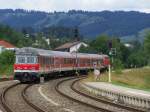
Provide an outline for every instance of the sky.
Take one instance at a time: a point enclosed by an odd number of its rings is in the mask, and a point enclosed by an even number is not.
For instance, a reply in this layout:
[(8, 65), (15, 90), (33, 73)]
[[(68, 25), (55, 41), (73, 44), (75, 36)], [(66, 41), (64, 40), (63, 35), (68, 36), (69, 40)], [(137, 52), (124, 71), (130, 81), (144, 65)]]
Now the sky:
[(37, 10), (49, 12), (59, 11), (63, 11), (67, 12), (69, 10), (78, 10), (95, 11), (99, 11), (108, 10), (115, 11), (119, 10), (130, 11), (138, 11), (143, 12), (150, 13), (150, 0), (0, 0), (0, 9), (6, 9), (10, 8), (13, 9), (20, 9), (33, 10)]

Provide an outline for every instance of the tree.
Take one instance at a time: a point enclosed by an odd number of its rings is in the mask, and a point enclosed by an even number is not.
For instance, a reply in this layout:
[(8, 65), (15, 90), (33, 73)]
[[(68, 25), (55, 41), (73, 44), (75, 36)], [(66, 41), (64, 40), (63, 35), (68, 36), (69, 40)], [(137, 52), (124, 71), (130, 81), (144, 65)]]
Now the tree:
[(0, 54), (0, 75), (9, 75), (13, 74), (13, 65), (15, 60), (15, 56), (13, 51), (9, 51), (7, 50), (3, 52)]
[(127, 61), (126, 62), (129, 68), (136, 67), (142, 67), (146, 65), (147, 63), (147, 59), (144, 55), (144, 52), (141, 50), (137, 51), (139, 52), (134, 52), (130, 54)]
[(0, 54), (0, 65), (3, 65), (1, 66), (6, 65), (12, 65), (14, 63), (15, 57), (14, 52), (12, 51), (7, 50), (3, 52)]
[(8, 26), (6, 26), (0, 25), (0, 39), (1, 39), (5, 40), (18, 47), (30, 46), (33, 42), (32, 43), (32, 38), (30, 37), (26, 38), (21, 32), (18, 32)]
[(113, 68), (115, 71), (115, 72), (120, 74), (122, 70), (124, 67), (124, 66), (121, 60), (119, 59), (115, 59), (113, 64)]
[(42, 33), (38, 33), (37, 37), (36, 38), (36, 42), (33, 46), (33, 47), (45, 49), (50, 49), (50, 47), (46, 41), (45, 38)]
[(95, 41), (94, 39), (90, 44), (90, 45), (93, 49), (95, 53), (95, 50), (97, 54), (98, 53), (108, 54), (109, 50), (108, 44), (109, 38), (107, 35), (101, 35), (97, 37)]
[(148, 33), (147, 34), (144, 41), (144, 49), (148, 57), (150, 58), (150, 32)]

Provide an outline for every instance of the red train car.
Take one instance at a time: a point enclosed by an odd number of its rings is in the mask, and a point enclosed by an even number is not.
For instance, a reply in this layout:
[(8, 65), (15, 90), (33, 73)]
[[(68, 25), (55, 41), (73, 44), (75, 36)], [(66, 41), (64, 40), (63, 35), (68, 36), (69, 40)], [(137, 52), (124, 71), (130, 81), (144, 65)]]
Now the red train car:
[(14, 65), (14, 74), (15, 72), (14, 78), (21, 81), (22, 82), (34, 81), (38, 80), (41, 75), (47, 75), (54, 72), (70, 71), (83, 70), (98, 68), (99, 69), (103, 68), (107, 68), (109, 64), (109, 57), (106, 55), (91, 54), (79, 53), (72, 53), (66, 52), (54, 51), (39, 49), (28, 47), (24, 48), (22, 48), (16, 51), (16, 62)]

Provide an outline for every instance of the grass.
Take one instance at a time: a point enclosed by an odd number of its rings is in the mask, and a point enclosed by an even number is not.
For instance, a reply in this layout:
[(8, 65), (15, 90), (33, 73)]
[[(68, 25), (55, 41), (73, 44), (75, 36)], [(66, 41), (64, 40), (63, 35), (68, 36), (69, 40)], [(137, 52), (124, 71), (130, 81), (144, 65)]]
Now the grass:
[[(131, 88), (139, 89), (143, 90), (150, 91), (150, 68), (142, 68), (138, 69), (134, 69), (126, 71), (123, 72), (119, 74), (115, 72), (112, 73), (112, 82), (110, 83), (123, 86)], [(92, 72), (90, 72), (87, 79), (83, 80), (85, 81), (92, 82), (108, 82), (108, 72), (103, 73), (97, 81), (95, 81), (94, 76)]]

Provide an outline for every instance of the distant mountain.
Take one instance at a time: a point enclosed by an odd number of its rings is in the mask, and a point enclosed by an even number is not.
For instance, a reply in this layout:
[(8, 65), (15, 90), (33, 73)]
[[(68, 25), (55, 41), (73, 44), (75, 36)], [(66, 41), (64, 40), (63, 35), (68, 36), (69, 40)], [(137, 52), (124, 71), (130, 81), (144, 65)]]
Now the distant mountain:
[(138, 32), (142, 30), (150, 27), (150, 14), (146, 13), (142, 13), (133, 11), (128, 12), (120, 11), (111, 12), (111, 11), (94, 12), (78, 11), (72, 10), (66, 13), (64, 12), (58, 12), (50, 13), (35, 11), (27, 11), (20, 9), (15, 10), (7, 9), (1, 9), (0, 12), (0, 23), (2, 24), (6, 24), (14, 28), (19, 29), (25, 27), (31, 27), (36, 30), (41, 30), (41, 29), (54, 26), (57, 27), (61, 26), (62, 27), (77, 27), (80, 29), (80, 33), (84, 36), (93, 38), (100, 34), (104, 33), (112, 36), (125, 37), (129, 35), (134, 35), (138, 33)]

